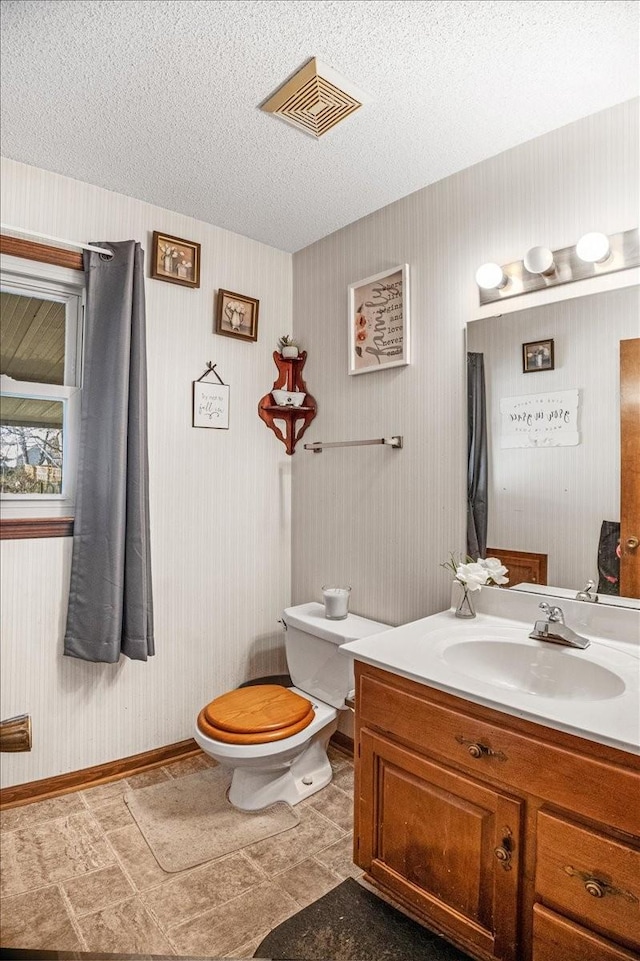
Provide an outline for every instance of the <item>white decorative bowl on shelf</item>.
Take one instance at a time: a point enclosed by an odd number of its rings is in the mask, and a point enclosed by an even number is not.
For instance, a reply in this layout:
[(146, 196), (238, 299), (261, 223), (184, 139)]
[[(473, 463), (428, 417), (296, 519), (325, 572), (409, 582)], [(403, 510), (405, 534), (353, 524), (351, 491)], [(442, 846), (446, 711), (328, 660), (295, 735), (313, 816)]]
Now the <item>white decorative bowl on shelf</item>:
[(271, 393), (277, 406), (301, 407), (303, 405), (306, 395), (306, 393), (298, 391), (290, 391), (273, 389)]

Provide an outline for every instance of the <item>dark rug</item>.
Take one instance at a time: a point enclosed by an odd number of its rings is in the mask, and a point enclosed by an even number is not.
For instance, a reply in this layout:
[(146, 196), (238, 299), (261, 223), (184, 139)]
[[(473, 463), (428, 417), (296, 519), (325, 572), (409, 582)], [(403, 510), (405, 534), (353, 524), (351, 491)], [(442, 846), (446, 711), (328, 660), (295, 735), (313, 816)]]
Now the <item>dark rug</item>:
[(442, 938), (419, 925), (352, 879), (347, 879), (327, 894), (278, 926), (265, 938), (254, 953), (253, 958), (273, 961), (471, 961), (468, 955), (458, 950)]

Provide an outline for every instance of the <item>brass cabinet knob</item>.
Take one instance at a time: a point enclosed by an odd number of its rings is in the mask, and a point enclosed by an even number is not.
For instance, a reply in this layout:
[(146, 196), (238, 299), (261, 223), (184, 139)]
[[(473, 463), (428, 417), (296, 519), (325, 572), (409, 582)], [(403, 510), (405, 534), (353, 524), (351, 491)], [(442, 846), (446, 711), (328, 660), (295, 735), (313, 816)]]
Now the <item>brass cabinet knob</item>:
[(510, 862), (511, 858), (511, 852), (504, 846), (499, 846), (494, 849), (494, 854), (498, 861), (499, 861), (506, 865)]
[(640, 540), (637, 536), (633, 535), (626, 539), (625, 544), (628, 551), (635, 551), (640, 544)]
[(492, 758), (502, 761), (506, 761), (507, 757), (502, 751), (496, 750), (480, 742), (476, 742), (466, 738), (462, 735), (456, 735), (455, 740), (460, 744), (466, 747), (469, 755), (475, 759), (479, 759), (486, 756)]
[(590, 879), (585, 882), (585, 889), (589, 895), (597, 898), (601, 898), (604, 896), (605, 892), (604, 888), (601, 883), (594, 879)]

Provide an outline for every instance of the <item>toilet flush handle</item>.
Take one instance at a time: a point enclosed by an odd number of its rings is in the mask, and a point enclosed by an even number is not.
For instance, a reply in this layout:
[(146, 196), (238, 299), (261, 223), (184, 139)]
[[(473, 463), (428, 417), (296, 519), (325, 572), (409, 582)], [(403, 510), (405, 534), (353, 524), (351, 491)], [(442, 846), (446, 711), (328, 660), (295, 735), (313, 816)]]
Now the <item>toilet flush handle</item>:
[(288, 630), (288, 626), (283, 617), (282, 619), (278, 619), (278, 623), (281, 623), (283, 626), (283, 630), (286, 631)]

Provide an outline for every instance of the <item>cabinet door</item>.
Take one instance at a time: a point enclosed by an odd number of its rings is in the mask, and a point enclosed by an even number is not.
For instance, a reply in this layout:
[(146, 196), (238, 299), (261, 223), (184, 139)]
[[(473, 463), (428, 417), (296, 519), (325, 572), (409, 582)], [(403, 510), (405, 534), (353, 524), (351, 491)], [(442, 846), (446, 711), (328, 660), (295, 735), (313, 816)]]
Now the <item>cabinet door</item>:
[(478, 948), (487, 956), (509, 961), (517, 960), (517, 917), (522, 801), (425, 758), (363, 728), (360, 737), (357, 861), (372, 878), (396, 895), (437, 930), (451, 936), (461, 947)]

